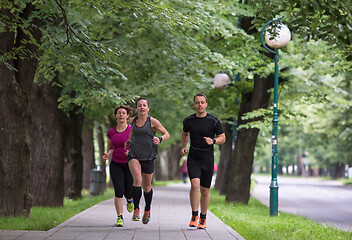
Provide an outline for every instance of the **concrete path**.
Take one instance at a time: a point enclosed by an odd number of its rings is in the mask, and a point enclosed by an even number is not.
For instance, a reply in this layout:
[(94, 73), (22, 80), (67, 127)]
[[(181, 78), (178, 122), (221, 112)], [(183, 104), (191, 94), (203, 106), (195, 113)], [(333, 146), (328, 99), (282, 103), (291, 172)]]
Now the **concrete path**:
[[(141, 221), (137, 222), (131, 222), (132, 213), (128, 213), (125, 207), (124, 212), (125, 223), (123, 228), (113, 227), (116, 220), (116, 215), (112, 199), (107, 200), (96, 205), (84, 211), (52, 229), (48, 231), (0, 231), (0, 239), (5, 240), (15, 239), (18, 240), (42, 240), (46, 239), (51, 240), (76, 240), (80, 239), (85, 240), (150, 240), (180, 240), (184, 239), (191, 240), (201, 240), (212, 239), (217, 240), (244, 239), (230, 227), (226, 225), (212, 213), (208, 211), (207, 220), (207, 228), (204, 230), (188, 227), (191, 215), (189, 200), (189, 192), (190, 184), (177, 184), (164, 187), (155, 187), (151, 212), (151, 221), (145, 226)], [(140, 209), (144, 209), (144, 199), (142, 196)], [(140, 211), (142, 215), (144, 211)]]

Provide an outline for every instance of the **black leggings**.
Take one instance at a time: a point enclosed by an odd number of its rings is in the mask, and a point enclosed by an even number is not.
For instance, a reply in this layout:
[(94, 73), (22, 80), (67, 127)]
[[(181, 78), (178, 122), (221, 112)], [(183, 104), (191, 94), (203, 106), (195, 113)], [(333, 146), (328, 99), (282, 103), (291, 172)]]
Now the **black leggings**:
[(122, 198), (124, 194), (126, 199), (130, 199), (132, 198), (132, 194), (133, 178), (128, 166), (128, 163), (117, 163), (113, 161), (111, 161), (110, 168), (110, 176), (112, 180), (116, 197), (118, 198)]

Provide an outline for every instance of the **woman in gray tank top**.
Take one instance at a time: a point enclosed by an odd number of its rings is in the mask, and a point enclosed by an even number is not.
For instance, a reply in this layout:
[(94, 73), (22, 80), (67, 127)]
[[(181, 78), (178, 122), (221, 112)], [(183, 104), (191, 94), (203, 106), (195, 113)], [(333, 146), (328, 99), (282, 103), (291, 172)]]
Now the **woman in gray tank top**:
[[(142, 194), (142, 186), (143, 188), (143, 193), (145, 200), (145, 210), (142, 221), (146, 225), (150, 219), (150, 213), (153, 191), (151, 186), (154, 170), (154, 161), (157, 156), (157, 145), (171, 137), (165, 128), (161, 124), (158, 120), (148, 115), (150, 107), (147, 98), (139, 98), (136, 102), (136, 108), (138, 116), (133, 119), (132, 124), (132, 128), (130, 132), (129, 138), (124, 147), (131, 147), (128, 156), (128, 164), (133, 177), (133, 191), (134, 211), (132, 219), (134, 221), (140, 221), (139, 212), (139, 204)], [(154, 133), (159, 132), (163, 135), (160, 137), (156, 137)]]

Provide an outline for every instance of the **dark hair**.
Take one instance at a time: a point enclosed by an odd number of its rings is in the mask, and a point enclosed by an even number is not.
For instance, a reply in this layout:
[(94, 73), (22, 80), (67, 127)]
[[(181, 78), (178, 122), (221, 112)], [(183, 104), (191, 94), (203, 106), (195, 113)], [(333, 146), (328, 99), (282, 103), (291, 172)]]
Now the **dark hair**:
[(126, 110), (128, 115), (131, 116), (133, 115), (134, 110), (131, 106), (127, 105), (116, 105), (115, 109), (114, 110), (114, 117), (116, 116), (118, 109), (122, 108)]
[(207, 96), (205, 94), (199, 93), (195, 95), (193, 100), (195, 101), (195, 98), (199, 96), (202, 97), (204, 97), (207, 103)]
[(147, 101), (148, 107), (150, 107), (150, 104), (148, 100), (144, 97), (141, 97), (137, 99), (135, 103), (136, 103), (136, 108), (137, 106), (137, 105), (140, 100), (144, 100)]

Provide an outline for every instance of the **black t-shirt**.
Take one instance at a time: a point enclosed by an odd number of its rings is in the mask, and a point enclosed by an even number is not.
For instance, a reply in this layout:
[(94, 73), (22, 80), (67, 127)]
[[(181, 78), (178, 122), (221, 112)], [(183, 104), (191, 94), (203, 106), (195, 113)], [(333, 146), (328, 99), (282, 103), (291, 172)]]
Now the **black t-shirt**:
[(208, 145), (204, 139), (204, 137), (214, 138), (216, 133), (218, 135), (224, 133), (221, 124), (220, 120), (208, 113), (202, 118), (196, 117), (196, 114), (193, 114), (185, 118), (183, 122), (183, 131), (188, 133), (190, 133), (190, 143), (193, 148), (200, 150), (212, 149), (214, 145)]

